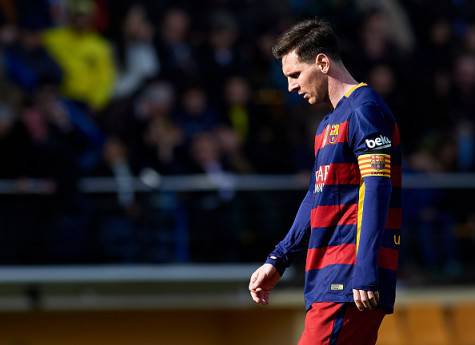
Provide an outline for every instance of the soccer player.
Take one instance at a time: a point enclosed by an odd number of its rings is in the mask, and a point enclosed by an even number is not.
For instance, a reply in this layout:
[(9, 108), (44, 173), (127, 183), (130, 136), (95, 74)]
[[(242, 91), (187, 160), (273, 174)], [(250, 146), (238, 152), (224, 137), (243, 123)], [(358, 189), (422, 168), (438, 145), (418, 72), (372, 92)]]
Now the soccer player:
[(300, 206), (293, 224), (285, 237), (268, 256), (266, 262), (252, 274), (249, 285), (252, 298), (257, 304), (268, 304), (271, 291), (297, 254), (307, 249), (305, 289), (306, 315), (304, 330), (298, 345), (335, 344), (367, 345), (376, 343), (378, 330), (385, 314), (392, 313), (395, 300), (396, 273), (398, 264), (401, 214), (400, 189), (401, 185), (399, 135), (396, 121), (381, 97), (367, 84), (356, 82), (341, 60), (336, 35), (325, 21), (315, 19), (300, 22), (282, 35), (273, 49), (274, 56), (282, 61), (282, 70), (288, 81), (288, 92), (296, 92), (311, 104), (327, 102), (334, 108), (319, 124), (315, 138), (315, 161), (309, 188)]

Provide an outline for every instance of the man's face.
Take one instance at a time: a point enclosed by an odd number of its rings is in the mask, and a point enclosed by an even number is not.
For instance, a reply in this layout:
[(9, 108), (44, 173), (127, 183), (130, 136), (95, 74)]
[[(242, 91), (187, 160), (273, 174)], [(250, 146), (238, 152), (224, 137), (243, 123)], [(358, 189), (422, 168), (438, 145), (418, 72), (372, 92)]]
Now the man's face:
[(307, 63), (300, 60), (295, 50), (282, 57), (282, 69), (284, 74), (287, 78), (289, 92), (296, 92), (309, 102), (307, 103), (314, 104), (324, 102), (328, 100), (327, 75), (322, 72), (316, 63)]
[(71, 15), (71, 24), (74, 29), (80, 32), (82, 32), (86, 31), (90, 29), (92, 24), (92, 16), (91, 14), (83, 13), (76, 13)]

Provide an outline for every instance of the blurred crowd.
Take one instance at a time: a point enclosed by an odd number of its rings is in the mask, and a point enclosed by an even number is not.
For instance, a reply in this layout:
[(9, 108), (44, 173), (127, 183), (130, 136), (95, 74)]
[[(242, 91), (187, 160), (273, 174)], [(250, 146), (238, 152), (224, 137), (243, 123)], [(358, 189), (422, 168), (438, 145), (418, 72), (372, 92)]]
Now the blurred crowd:
[[(312, 141), (316, 125), (329, 109), (324, 106), (311, 107), (294, 95), (289, 95), (278, 61), (272, 58), (271, 47), (276, 37), (298, 19), (320, 16), (330, 21), (340, 36), (343, 59), (357, 80), (367, 82), (386, 99), (401, 125), (405, 172), (475, 172), (475, 2), (467, 0), (289, 0), (276, 2), (268, 0), (139, 1), (83, 0), (0, 0), (0, 150), (3, 163), (0, 178), (13, 180), (17, 196), (3, 199), (0, 259), (6, 262), (97, 260), (102, 242), (117, 243), (103, 260), (176, 260), (206, 260), (214, 249), (203, 243), (212, 238), (225, 243), (242, 243), (228, 250), (214, 251), (214, 259), (259, 260), (264, 250), (256, 244), (254, 254), (242, 254), (245, 243), (256, 241), (247, 225), (235, 214), (271, 201), (254, 195), (229, 208), (235, 197), (232, 191), (193, 194), (186, 200), (168, 193), (144, 204), (159, 203), (158, 219), (144, 218), (140, 198), (126, 181), (151, 169), (163, 175), (230, 172), (240, 174), (308, 174), (312, 164)], [(454, 199), (441, 192), (414, 189), (406, 197), (410, 206), (405, 219), (415, 228), (413, 242), (421, 241), (420, 261), (434, 268), (443, 263), (448, 272), (460, 271), (460, 257), (456, 248), (457, 236), (475, 237), (475, 214), (446, 208)], [(116, 177), (120, 189), (116, 197), (100, 206), (111, 213), (95, 223), (95, 204), (78, 191), (78, 180), (92, 176)], [(170, 234), (188, 243), (202, 242), (195, 253), (178, 246), (174, 255), (141, 256), (144, 247), (127, 245), (144, 236), (152, 254), (163, 233), (142, 235), (139, 230), (156, 223), (173, 225)], [(42, 179), (42, 186), (55, 197), (21, 195), (36, 179)], [(264, 215), (270, 211), (255, 211), (261, 229), (281, 220)], [(84, 256), (84, 248), (90, 248), (91, 236), (97, 248)], [(238, 219), (234, 230), (229, 230), (228, 218)], [(46, 246), (57, 248), (45, 251), (53, 254), (37, 255)], [(26, 249), (20, 256), (12, 243)], [(71, 246), (51, 245), (55, 240)], [(262, 243), (273, 244), (267, 236)]]

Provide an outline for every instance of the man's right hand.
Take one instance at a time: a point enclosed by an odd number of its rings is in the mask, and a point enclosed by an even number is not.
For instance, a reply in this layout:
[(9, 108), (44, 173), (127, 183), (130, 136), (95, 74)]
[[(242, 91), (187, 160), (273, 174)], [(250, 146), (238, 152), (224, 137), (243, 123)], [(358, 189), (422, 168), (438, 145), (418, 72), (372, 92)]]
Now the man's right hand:
[(278, 271), (273, 265), (266, 263), (257, 269), (252, 275), (250, 279), (249, 288), (250, 293), (252, 298), (257, 304), (261, 304), (265, 305), (269, 303), (269, 298), (270, 292), (274, 287), (277, 283), (281, 277)]

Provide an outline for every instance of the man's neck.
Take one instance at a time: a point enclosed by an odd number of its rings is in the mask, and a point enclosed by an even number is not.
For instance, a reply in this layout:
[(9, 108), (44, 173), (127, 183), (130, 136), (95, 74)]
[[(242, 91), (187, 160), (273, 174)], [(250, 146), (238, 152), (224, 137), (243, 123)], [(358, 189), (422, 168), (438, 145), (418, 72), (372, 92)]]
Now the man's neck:
[(338, 103), (351, 88), (359, 83), (353, 78), (344, 65), (341, 63), (339, 64), (334, 64), (332, 72), (328, 76), (328, 94), (331, 103), (334, 109)]

